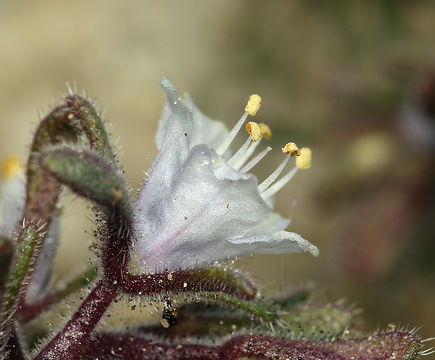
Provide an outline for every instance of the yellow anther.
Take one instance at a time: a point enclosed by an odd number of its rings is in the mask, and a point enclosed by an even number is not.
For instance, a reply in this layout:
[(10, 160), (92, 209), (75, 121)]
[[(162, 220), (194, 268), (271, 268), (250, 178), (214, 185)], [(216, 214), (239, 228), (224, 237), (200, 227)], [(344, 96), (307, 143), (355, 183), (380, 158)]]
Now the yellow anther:
[(22, 168), (21, 167), (20, 161), (18, 157), (12, 155), (12, 156), (7, 157), (4, 161), (2, 165), (1, 178), (6, 179), (8, 179), (16, 175), (20, 172)]
[(261, 102), (261, 98), (259, 95), (255, 94), (254, 94), (252, 95), (251, 95), (245, 108), (245, 112), (252, 116), (255, 116), (260, 107)]
[(247, 131), (250, 135), (252, 141), (254, 141), (254, 142), (259, 140), (261, 136), (261, 131), (259, 125), (255, 122), (248, 122), (246, 125), (246, 129)]
[(309, 169), (311, 165), (311, 161), (312, 153), (310, 148), (307, 148), (305, 147), (300, 149), (300, 157), (299, 155), (296, 159), (296, 166), (300, 169)]
[(268, 125), (263, 123), (260, 123), (259, 126), (261, 134), (264, 138), (269, 139), (271, 138), (272, 134), (272, 133)]
[(282, 152), (286, 154), (290, 154), (292, 156), (298, 156), (300, 155), (300, 151), (297, 145), (293, 142), (289, 142), (282, 148)]

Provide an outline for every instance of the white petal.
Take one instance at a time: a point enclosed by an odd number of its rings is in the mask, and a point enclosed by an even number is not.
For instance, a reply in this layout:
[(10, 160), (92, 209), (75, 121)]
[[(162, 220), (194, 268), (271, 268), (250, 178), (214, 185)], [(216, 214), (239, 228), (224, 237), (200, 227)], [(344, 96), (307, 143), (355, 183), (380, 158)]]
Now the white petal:
[(209, 263), (212, 259), (209, 250), (226, 243), (226, 239), (245, 236), (254, 227), (263, 221), (272, 210), (264, 201), (258, 191), (256, 178), (252, 175), (240, 173), (229, 166), (205, 145), (198, 145), (192, 149), (191, 153), (175, 174), (169, 187), (150, 186), (151, 182), (144, 188), (143, 196), (146, 202), (135, 210), (134, 243), (135, 250), (132, 255), (137, 257), (134, 262), (154, 270), (160, 268), (175, 268), (181, 266)]
[(274, 208), (276, 200), (275, 196), (273, 195), (269, 196), (269, 197), (265, 199), (263, 198), (268, 205), (272, 208)]
[[(161, 118), (156, 136), (156, 142), (159, 149), (159, 152), (149, 172), (149, 178), (145, 180), (136, 201), (139, 207), (149, 200), (144, 194), (147, 187), (154, 189), (158, 188), (164, 191), (170, 186), (170, 183), (178, 170), (189, 154), (190, 143), (190, 139), (192, 135), (192, 116), (190, 111), (184, 103), (179, 97), (177, 91), (168, 79), (164, 78), (160, 83), (162, 88), (167, 94), (167, 101)], [(149, 194), (149, 191), (145, 193)]]
[(290, 220), (285, 218), (281, 216), (275, 212), (271, 212), (263, 221), (248, 231), (245, 236), (247, 237), (257, 235), (257, 234), (274, 233), (284, 229), (290, 224)]
[(238, 256), (240, 256), (252, 253), (262, 253), (273, 254), (291, 252), (310, 252), (313, 256), (318, 256), (319, 252), (317, 247), (313, 245), (296, 233), (283, 231), (280, 231), (272, 234), (266, 234), (228, 240), (231, 244), (235, 245), (234, 251), (236, 251)]
[(193, 119), (193, 132), (190, 144), (192, 149), (195, 145), (206, 144), (211, 149), (216, 149), (224, 140), (227, 136), (229, 131), (223, 123), (219, 121), (210, 118), (201, 112), (202, 111), (198, 108), (189, 94), (185, 94), (184, 98), (187, 106), (188, 106), (192, 113)]
[(158, 129), (155, 138), (157, 145), (160, 152), (165, 145), (173, 144), (175, 150), (179, 150), (179, 148), (189, 147), (189, 140), (192, 136), (192, 129), (193, 123), (191, 110), (188, 107), (180, 97), (176, 89), (168, 78), (163, 78), (160, 83), (161, 88), (167, 93), (167, 100), (160, 119)]

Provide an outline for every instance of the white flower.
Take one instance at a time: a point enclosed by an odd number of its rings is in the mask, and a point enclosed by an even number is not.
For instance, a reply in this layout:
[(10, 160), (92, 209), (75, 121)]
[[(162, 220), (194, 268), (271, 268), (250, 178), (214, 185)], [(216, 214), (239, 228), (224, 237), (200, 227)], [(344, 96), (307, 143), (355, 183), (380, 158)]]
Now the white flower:
[[(139, 193), (135, 203), (131, 258), (133, 269), (139, 272), (205, 266), (215, 262), (254, 253), (310, 252), (317, 257), (319, 249), (295, 233), (283, 231), (290, 222), (272, 210), (273, 196), (297, 171), (297, 166), (279, 181), (275, 181), (286, 165), (291, 155), (262, 183), (258, 186), (256, 176), (246, 173), (262, 159), (271, 148), (264, 150), (247, 162), (260, 142), (255, 135), (259, 127), (254, 123), (248, 123), (251, 136), (233, 156), (229, 150), (230, 144), (243, 125), (249, 114), (255, 115), (261, 100), (258, 95), (252, 97), (242, 117), (230, 133), (222, 123), (210, 119), (201, 113), (189, 97), (184, 102), (168, 79), (162, 79), (161, 86), (167, 94), (167, 102), (162, 115), (156, 137), (159, 152)], [(309, 167), (306, 153), (305, 162), (301, 167)]]

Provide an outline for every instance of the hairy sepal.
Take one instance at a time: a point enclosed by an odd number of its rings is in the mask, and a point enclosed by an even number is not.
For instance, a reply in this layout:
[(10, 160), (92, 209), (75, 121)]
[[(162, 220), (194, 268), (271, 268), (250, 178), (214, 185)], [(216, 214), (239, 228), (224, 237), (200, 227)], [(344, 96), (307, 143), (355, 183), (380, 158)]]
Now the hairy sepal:
[(281, 311), (280, 316), (285, 325), (286, 332), (293, 337), (313, 340), (328, 339), (332, 339), (340, 336), (344, 333), (352, 329), (355, 323), (355, 313), (351, 310), (344, 308), (338, 304), (328, 304), (323, 306), (306, 305), (287, 311)]
[(109, 139), (102, 119), (99, 113), (95, 109), (89, 100), (86, 99), (77, 95), (69, 95), (65, 98), (67, 106), (70, 110), (79, 120), (85, 132), (92, 149), (94, 149), (104, 158), (110, 162), (113, 158), (113, 154)]
[(338, 338), (344, 334), (352, 333), (356, 335), (358, 330), (354, 329), (355, 319), (355, 313), (351, 310), (344, 308), (338, 304), (329, 304), (322, 306), (311, 306), (307, 305), (301, 306), (297, 309), (284, 310), (272, 303), (257, 299), (250, 301), (244, 301), (226, 294), (209, 294), (209, 296), (199, 298), (200, 303), (186, 304), (178, 309), (178, 323), (167, 329), (157, 326), (145, 327), (141, 328), (142, 332), (158, 334), (166, 338), (182, 338), (188, 336), (221, 336), (233, 333), (242, 329), (260, 334), (274, 333), (296, 339), (302, 338), (306, 340), (325, 340)]
[(177, 309), (178, 317), (177, 324), (168, 328), (157, 326), (142, 327), (139, 329), (141, 333), (158, 335), (166, 339), (177, 339), (178, 342), (189, 337), (220, 337), (231, 334), (242, 329), (258, 332), (262, 331), (268, 333), (275, 327), (281, 327), (280, 319), (277, 309), (270, 307), (264, 303), (257, 300), (246, 301), (224, 294), (215, 294), (211, 293), (206, 297), (199, 298), (200, 303), (192, 303), (186, 304)]
[(129, 202), (129, 195), (124, 180), (119, 172), (110, 165), (95, 152), (83, 149), (78, 150), (65, 146), (59, 146), (46, 148), (40, 158), (39, 163), (46, 171), (59, 181), (68, 186), (71, 190), (79, 195), (92, 201), (106, 209), (119, 208), (122, 213), (130, 213)]
[(39, 226), (32, 223), (27, 223), (20, 232), (17, 239), (16, 249), (8, 279), (3, 295), (0, 314), (1, 318), (0, 323), (0, 355), (5, 355), (5, 349), (9, 338), (13, 333), (15, 312), (16, 313), (20, 297), (24, 297), (25, 290), (27, 285), (31, 280), (31, 276), (36, 262), (38, 253), (37, 249), (41, 247), (42, 241), (45, 235), (44, 227)]

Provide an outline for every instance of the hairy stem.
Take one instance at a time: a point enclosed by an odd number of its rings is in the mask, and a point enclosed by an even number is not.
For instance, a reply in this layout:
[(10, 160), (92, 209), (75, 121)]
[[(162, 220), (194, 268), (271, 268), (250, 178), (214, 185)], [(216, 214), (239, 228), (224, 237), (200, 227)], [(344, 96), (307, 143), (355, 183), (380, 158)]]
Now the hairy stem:
[(0, 355), (4, 355), (5, 348), (10, 336), (12, 335), (14, 327), (14, 318), (18, 305), (19, 298), (26, 284), (30, 281), (29, 274), (29, 270), (35, 262), (35, 249), (40, 243), (42, 236), (40, 230), (31, 224), (22, 230), (18, 237), (16, 253), (14, 257), (8, 282), (7, 282), (3, 296), (0, 311), (1, 316), (0, 327)]
[(28, 162), (27, 171), (26, 199), (22, 217), (23, 228), (16, 240), (16, 249), (1, 307), (1, 315), (0, 325), (2, 333), (0, 344), (0, 356), (2, 350), (7, 342), (13, 328), (13, 320), (18, 304), (18, 297), (25, 299), (27, 289), (32, 277), (32, 273), (41, 251), (46, 233), (41, 234), (37, 227), (45, 226), (47, 230), (52, 219), (61, 186), (55, 179), (51, 179), (48, 174), (41, 170), (37, 162), (37, 154), (43, 146), (57, 143), (61, 141), (77, 141), (78, 135), (78, 129), (72, 124), (73, 116), (67, 107), (61, 106), (51, 111), (40, 124), (34, 137)]
[(140, 295), (151, 295), (161, 293), (165, 293), (202, 292), (220, 292), (229, 294), (240, 299), (249, 300), (253, 299), (256, 294), (256, 288), (246, 279), (237, 272), (219, 268), (211, 267), (213, 268), (207, 268), (180, 270), (170, 272), (168, 271), (160, 273), (151, 274), (135, 275), (126, 274), (123, 280), (123, 289), (125, 293)]
[(292, 339), (266, 335), (238, 335), (231, 338), (219, 346), (208, 345), (184, 344), (181, 338), (169, 344), (153, 342), (135, 334), (116, 334), (104, 333), (95, 335), (92, 341), (92, 347), (86, 350), (86, 358), (92, 359), (97, 358), (110, 358), (136, 360), (148, 360), (208, 359), (220, 359), (224, 360), (245, 359), (263, 359), (267, 360), (286, 359), (307, 359), (340, 360), (348, 359), (361, 360), (390, 360), (394, 359), (411, 360), (416, 358), (421, 347), (421, 342), (412, 334), (404, 332), (390, 332), (362, 338), (331, 341), (309, 341), (302, 339)]
[(14, 329), (9, 337), (9, 340), (6, 346), (6, 355), (4, 359), (2, 356), (2, 359), (7, 360), (24, 360), (24, 355), (17, 336), (15, 329)]
[(209, 360), (216, 360), (221, 359), (218, 348), (212, 346), (187, 344), (174, 344), (154, 343), (138, 336), (126, 334), (110, 334), (106, 333), (96, 335), (92, 342), (92, 346), (85, 351), (89, 359), (98, 358), (108, 358), (138, 360), (181, 360), (186, 359)]
[[(48, 231), (56, 209), (56, 205), (61, 188), (61, 184), (40, 168), (38, 161), (38, 154), (45, 145), (56, 144), (62, 141), (69, 142), (76, 142), (78, 139), (79, 130), (74, 124), (73, 120), (74, 116), (66, 106), (59, 106), (50, 112), (39, 125), (33, 140), (27, 166), (26, 197), (22, 218), (24, 222), (32, 223), (38, 225), (44, 225)], [(37, 262), (45, 237), (45, 236), (38, 238), (39, 243), (35, 245), (32, 253), (27, 255), (33, 257), (33, 266)], [(28, 282), (22, 284), (22, 289), (20, 295), (24, 300), (27, 289), (27, 284), (30, 283), (34, 266), (27, 268), (27, 276)]]
[(61, 147), (51, 148), (44, 152), (40, 158), (40, 165), (54, 178), (71, 189), (75, 193), (93, 202), (102, 209), (102, 224), (98, 230), (103, 245), (102, 260), (104, 275), (110, 282), (120, 283), (128, 260), (128, 250), (130, 242), (130, 233), (132, 212), (126, 183), (116, 166), (104, 160), (101, 156), (87, 150), (77, 151), (62, 145)]
[(79, 130), (73, 123), (74, 116), (66, 106), (61, 106), (56, 108), (51, 112), (47, 116), (40, 124), (37, 130), (32, 144), (27, 166), (27, 178), (26, 199), (23, 218), (37, 222), (47, 223), (48, 224), (51, 220), (60, 189), (60, 184), (40, 168), (38, 161), (38, 154), (44, 146), (56, 144), (63, 141), (68, 142), (76, 142), (78, 139)]
[(221, 359), (251, 358), (262, 359), (287, 359), (289, 358), (343, 360), (343, 359), (366, 360), (416, 359), (421, 346), (421, 341), (410, 333), (402, 332), (390, 332), (362, 338), (330, 341), (321, 340), (317, 341), (299, 340), (286, 338), (274, 337), (266, 335), (243, 335), (235, 336), (224, 344), (221, 348)]
[(88, 341), (91, 333), (106, 310), (118, 294), (117, 288), (108, 287), (100, 280), (95, 287), (83, 302), (65, 326), (46, 346), (36, 357), (35, 360), (51, 360), (60, 359), (64, 360), (77, 359), (77, 355), (80, 354), (81, 350), (86, 347)]
[(51, 292), (36, 302), (29, 304), (25, 302), (21, 302), (17, 314), (18, 321), (25, 323), (33, 319), (46, 310), (52, 305), (58, 302), (72, 293), (81, 289), (95, 279), (99, 272), (94, 268), (90, 268), (64, 285), (62, 288)]
[[(103, 256), (102, 260), (105, 276), (111, 282), (121, 282), (129, 258), (128, 253), (131, 220), (126, 197), (120, 203), (113, 206), (103, 206), (106, 225), (103, 230), (104, 235), (102, 236), (103, 244)], [(81, 122), (91, 146), (94, 149), (110, 164), (113, 162), (114, 156), (105, 127), (100, 115), (95, 109), (89, 101), (77, 95), (71, 95), (66, 97), (66, 102), (68, 107)], [(125, 186), (121, 186), (121, 190), (125, 191)]]

